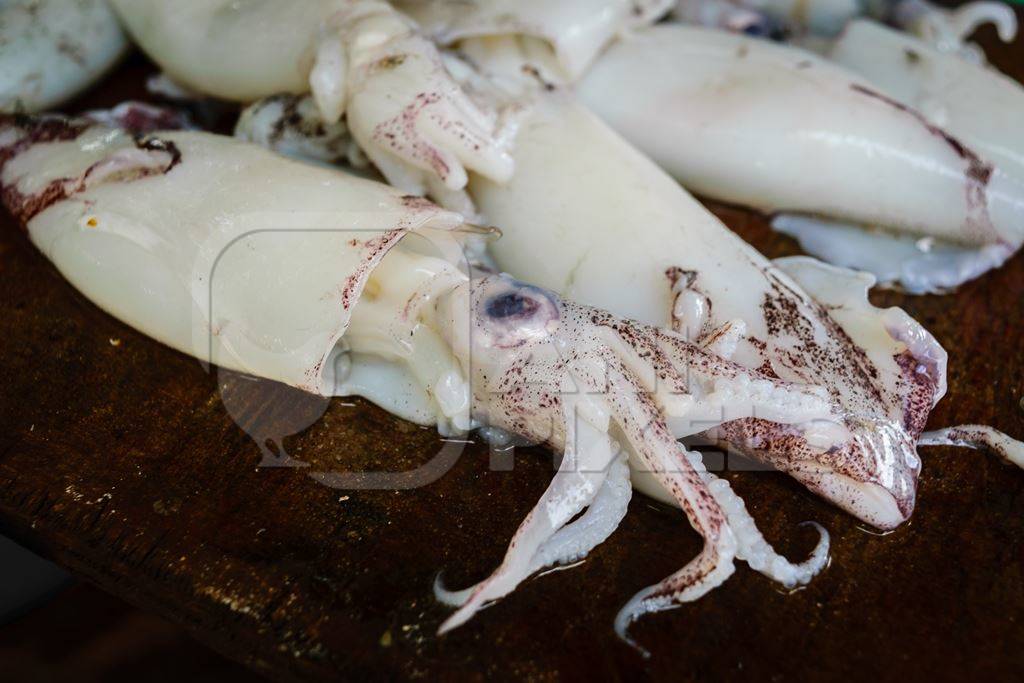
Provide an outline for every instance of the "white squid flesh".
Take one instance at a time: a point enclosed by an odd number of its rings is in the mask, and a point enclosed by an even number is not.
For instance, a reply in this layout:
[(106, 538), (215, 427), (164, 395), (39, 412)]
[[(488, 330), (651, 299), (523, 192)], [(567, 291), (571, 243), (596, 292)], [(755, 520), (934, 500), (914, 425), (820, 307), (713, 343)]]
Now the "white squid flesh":
[(127, 38), (106, 0), (1, 0), (0, 5), (0, 111), (36, 112), (60, 105), (100, 79), (126, 53), (129, 46)]
[(897, 282), (912, 293), (948, 289), (1002, 264), (1024, 243), (1024, 187), (1017, 176), (973, 144), (956, 136), (863, 78), (804, 51), (738, 35), (679, 25), (651, 27), (611, 46), (578, 85), (579, 98), (690, 189), (709, 196), (779, 214), (775, 226), (799, 238), (807, 250), (836, 264), (872, 271), (882, 282)]

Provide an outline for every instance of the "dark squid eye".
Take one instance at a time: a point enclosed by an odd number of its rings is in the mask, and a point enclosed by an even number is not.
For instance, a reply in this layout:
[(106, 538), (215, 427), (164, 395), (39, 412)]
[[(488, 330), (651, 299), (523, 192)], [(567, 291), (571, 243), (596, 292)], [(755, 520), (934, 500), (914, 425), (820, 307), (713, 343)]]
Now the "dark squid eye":
[(762, 16), (740, 27), (741, 32), (748, 36), (766, 39), (777, 42), (785, 41), (789, 33), (787, 26), (778, 20), (768, 16)]
[(508, 292), (493, 298), (486, 303), (486, 312), (489, 317), (496, 320), (501, 320), (519, 317), (530, 317), (540, 309), (540, 303), (534, 299), (524, 296), (518, 292)]
[(511, 348), (548, 338), (562, 316), (557, 297), (545, 290), (519, 282), (507, 276), (496, 276), (483, 281), (478, 291), (480, 296), (476, 304), (480, 322), (478, 342), (490, 347)]

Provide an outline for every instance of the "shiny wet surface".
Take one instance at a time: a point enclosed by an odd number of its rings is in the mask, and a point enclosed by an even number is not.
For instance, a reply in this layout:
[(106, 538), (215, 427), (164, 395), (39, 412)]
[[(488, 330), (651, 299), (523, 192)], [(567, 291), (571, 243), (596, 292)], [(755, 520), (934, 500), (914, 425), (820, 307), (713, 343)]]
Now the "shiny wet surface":
[[(310, 472), (414, 469), (431, 461), (442, 444), (438, 436), (359, 401), (335, 400), (328, 405), (279, 386), (206, 370), (108, 317), (72, 289), (4, 216), (0, 236), (0, 374), (0, 524), (4, 531), (113, 594), (177, 622), (206, 644), (273, 677), (306, 679), (423, 677), (563, 679), (648, 677), (653, 679), (796, 678), (954, 679), (970, 674), (1009, 678), (1024, 666), (1024, 473), (981, 453), (945, 448), (922, 449), (923, 467), (915, 516), (894, 532), (880, 537), (778, 473), (733, 470), (726, 475), (776, 549), (798, 559), (814, 545), (815, 533), (796, 524), (815, 519), (832, 532), (832, 565), (806, 588), (790, 594), (742, 565), (726, 584), (697, 603), (638, 621), (631, 634), (654, 654), (647, 662), (613, 636), (614, 615), (635, 592), (678, 569), (699, 550), (700, 540), (678, 512), (637, 495), (620, 529), (579, 566), (530, 580), (510, 596), (441, 640), (433, 632), (450, 611), (434, 601), (430, 588), (439, 569), (455, 588), (483, 578), (497, 565), (516, 526), (542, 492), (553, 471), (551, 455), (536, 449), (496, 455), (479, 443), (468, 443), (449, 470), (428, 486), (402, 491), (339, 491), (316, 482)], [(948, 298), (876, 294), (875, 303), (902, 306), (934, 333), (950, 353), (949, 393), (932, 415), (928, 428), (978, 421), (1024, 437), (1024, 352), (1024, 258), (1018, 258)], [(740, 209), (714, 207), (727, 223), (769, 256), (797, 253), (793, 241), (771, 233), (762, 219)], [(140, 92), (147, 64), (135, 58), (90, 96), (87, 106), (108, 105)], [(258, 468), (264, 453), (240, 425), (262, 438), (276, 438), (309, 468)], [(1015, 51), (996, 47), (992, 61), (1010, 70)]]

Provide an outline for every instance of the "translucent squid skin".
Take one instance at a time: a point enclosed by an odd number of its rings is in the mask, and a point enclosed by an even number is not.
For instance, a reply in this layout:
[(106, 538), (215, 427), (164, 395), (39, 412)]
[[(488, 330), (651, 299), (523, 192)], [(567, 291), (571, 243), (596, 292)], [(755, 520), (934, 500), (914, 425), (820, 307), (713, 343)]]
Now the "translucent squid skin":
[(627, 457), (656, 478), (706, 541), (703, 552), (672, 577), (636, 595), (616, 620), (621, 634), (636, 617), (699, 597), (729, 577), (737, 558), (785, 586), (807, 582), (827, 563), (827, 534), (807, 562), (794, 565), (771, 550), (737, 496), (676, 439), (720, 423), (757, 417), (800, 433), (843, 422), (828, 394), (818, 387), (791, 384), (728, 360), (674, 332), (640, 324), (500, 275), (470, 278), (462, 269), (457, 234), (463, 219), (418, 197), (322, 167), (299, 163), (231, 138), (189, 131), (166, 131), (143, 135), (80, 118), (0, 116), (0, 188), (6, 208), (23, 224), (31, 240), (80, 291), (105, 310), (163, 343), (201, 359), (324, 395), (362, 394), (401, 416), (457, 433), (483, 424), (543, 443), (564, 454), (563, 464), (539, 503), (523, 522), (501, 566), (477, 587), (447, 597), (462, 605), (442, 629), (462, 624), (482, 605), (503, 596), (539, 568), (580, 558), (614, 531), (629, 499)]
[(99, 79), (128, 51), (128, 41), (106, 0), (8, 0), (0, 4), (0, 111), (40, 111), (62, 104)]

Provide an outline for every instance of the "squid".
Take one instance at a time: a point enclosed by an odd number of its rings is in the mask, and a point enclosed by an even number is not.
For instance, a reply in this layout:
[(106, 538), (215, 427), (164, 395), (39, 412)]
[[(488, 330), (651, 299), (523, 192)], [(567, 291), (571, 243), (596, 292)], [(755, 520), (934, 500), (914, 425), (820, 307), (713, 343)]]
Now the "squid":
[[(1017, 131), (1010, 123), (1019, 107), (1017, 85), (988, 73), (977, 87), (967, 71), (981, 69), (952, 54), (933, 50), (936, 59), (958, 62), (959, 69), (938, 74), (916, 92), (913, 72), (891, 87), (875, 83), (874, 73), (886, 72), (891, 83), (900, 71), (889, 67), (896, 46), (881, 52), (878, 37), (865, 37), (857, 21), (837, 41), (848, 61), (867, 65), (851, 71), (806, 51), (718, 31), (675, 25), (622, 27), (603, 52), (591, 50), (588, 68), (567, 68), (567, 56), (549, 36), (567, 23), (565, 6), (544, 16), (506, 3), (503, 25), (488, 20), (490, 9), (462, 8), (453, 29), (443, 25), (454, 3), (413, 1), (399, 3), (439, 40), (452, 42), (471, 61), (508, 83), (523, 69), (536, 71), (545, 85), (574, 85), (579, 100), (694, 192), (776, 215), (773, 225), (798, 239), (806, 251), (835, 264), (872, 272), (879, 282), (917, 293), (946, 291), (1003, 264), (1024, 242), (1024, 187), (1013, 163), (989, 152), (992, 148), (1013, 149)], [(732, 4), (726, 23), (736, 31), (771, 32), (740, 6)], [(969, 111), (978, 100), (993, 104), (979, 115)], [(966, 98), (946, 88), (952, 80), (971, 96)], [(714, 13), (722, 7), (702, 3), (694, 9)], [(972, 17), (1004, 16), (983, 12), (987, 5), (973, 11)], [(575, 23), (585, 26), (587, 13), (579, 11)], [(909, 16), (906, 2), (896, 4)], [(1000, 30), (1013, 30), (1003, 19)]]
[(76, 288), (105, 311), (163, 343), (207, 363), (285, 383), (319, 396), (362, 395), (401, 417), (452, 434), (484, 426), (546, 444), (562, 455), (562, 464), (542, 498), (520, 526), (499, 569), (458, 600), (461, 606), (440, 629), (453, 629), (542, 567), (574, 561), (609, 536), (625, 514), (630, 495), (628, 459), (642, 465), (668, 492), (706, 542), (702, 552), (678, 572), (634, 597), (619, 616), (620, 626), (643, 614), (695, 599), (725, 581), (737, 560), (788, 586), (806, 582), (827, 563), (827, 533), (807, 561), (793, 564), (772, 550), (729, 485), (705, 470), (699, 456), (676, 440), (715, 425), (746, 419), (789, 428), (794, 438), (812, 434), (824, 445), (832, 424), (843, 424), (834, 401), (822, 387), (788, 382), (730, 360), (679, 333), (626, 319), (500, 274), (477, 274), (466, 269), (459, 246), (461, 232), (475, 230), (459, 215), (385, 185), (312, 164), (296, 162), (247, 142), (195, 131), (134, 132), (85, 118), (0, 116), (0, 190), (4, 204), (38, 248)]
[(0, 5), (0, 111), (14, 111), (37, 112), (60, 105), (96, 82), (110, 70), (128, 50), (129, 43), (116, 17), (105, 0), (4, 0)]
[[(1015, 111), (997, 108), (1020, 91), (992, 85), (985, 101), (997, 106), (975, 115), (978, 98), (956, 105), (966, 123), (956, 126), (949, 117), (929, 117), (883, 86), (808, 52), (734, 34), (678, 25), (655, 26), (611, 46), (577, 86), (580, 99), (694, 192), (775, 214), (774, 227), (798, 238), (806, 251), (836, 264), (873, 272), (881, 282), (897, 284), (914, 294), (947, 290), (1003, 264), (1024, 243), (1024, 182), (1016, 164), (990, 151), (1011, 146), (1017, 133), (986, 127), (988, 122)], [(878, 72), (892, 68), (879, 52), (859, 41), (844, 53), (874, 63)], [(936, 108), (942, 109), (957, 96), (950, 92)], [(987, 133), (963, 137), (959, 134), (984, 129)]]
[(457, 192), (465, 186), (469, 169), (501, 182), (511, 176), (510, 137), (514, 130), (514, 119), (488, 102), (468, 96), (448, 74), (434, 44), (418, 33), (413, 23), (381, 0), (301, 0), (285, 3), (274, 0), (191, 0), (169, 3), (159, 0), (110, 0), (134, 40), (161, 67), (172, 81), (194, 92), (243, 103), (282, 93), (312, 93), (319, 117), (328, 125), (336, 124), (344, 113), (348, 130), (371, 161), (408, 193)]

